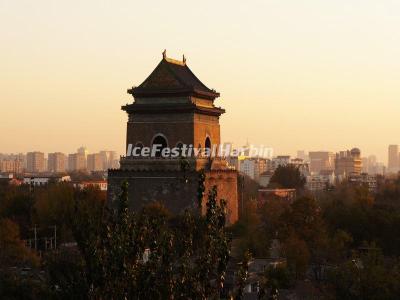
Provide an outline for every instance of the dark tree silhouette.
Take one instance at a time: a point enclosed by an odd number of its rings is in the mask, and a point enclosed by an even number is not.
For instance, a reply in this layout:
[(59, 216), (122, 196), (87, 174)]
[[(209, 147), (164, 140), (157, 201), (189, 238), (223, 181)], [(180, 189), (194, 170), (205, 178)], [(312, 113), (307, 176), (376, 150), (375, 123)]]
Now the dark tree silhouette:
[[(201, 299), (218, 298), (223, 288), (226, 269), (229, 257), (230, 239), (225, 230), (225, 210), (226, 202), (222, 199), (218, 204), (216, 186), (209, 191), (205, 215), (201, 215), (197, 211), (186, 211), (181, 215), (171, 217), (161, 209), (157, 212), (157, 206), (146, 208), (138, 215), (128, 210), (128, 204), (127, 183), (123, 183), (117, 211), (105, 210), (103, 218), (91, 218), (90, 206), (86, 205), (81, 201), (77, 204), (76, 217), (73, 224), (74, 234), (84, 261), (85, 275), (81, 277), (86, 279), (88, 289), (85, 294), (90, 298), (123, 299)], [(203, 185), (204, 177), (200, 175), (199, 184), (199, 197), (204, 195)]]
[(278, 166), (273, 175), (271, 178), (270, 183), (271, 185), (275, 184), (283, 188), (288, 188), (303, 189), (306, 182), (306, 180), (297, 167), (289, 164), (290, 165), (282, 166)]

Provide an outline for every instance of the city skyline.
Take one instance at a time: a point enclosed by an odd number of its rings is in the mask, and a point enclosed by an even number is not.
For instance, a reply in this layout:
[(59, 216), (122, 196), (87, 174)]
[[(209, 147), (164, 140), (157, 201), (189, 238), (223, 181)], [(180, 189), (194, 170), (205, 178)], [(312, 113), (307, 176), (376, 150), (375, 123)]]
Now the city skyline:
[[(71, 154), (77, 145), (84, 144), (90, 149), (109, 148), (124, 153), (126, 116), (119, 107), (133, 101), (125, 90), (138, 84), (149, 75), (148, 71), (160, 60), (162, 50), (166, 49), (170, 57), (180, 59), (184, 53), (188, 64), (200, 78), (205, 78), (205, 84), (221, 93), (215, 104), (226, 108), (228, 114), (221, 116), (222, 139), (241, 146), (248, 140), (274, 149), (277, 154), (294, 154), (300, 149), (311, 151), (323, 150), (337, 152), (344, 149), (361, 148), (363, 156), (376, 155), (379, 161), (387, 163), (387, 148), (389, 144), (400, 144), (396, 139), (398, 128), (396, 121), (400, 112), (399, 95), (395, 75), (400, 66), (397, 54), (400, 47), (398, 31), (400, 4), (393, 1), (352, 1), (329, 3), (318, 1), (297, 2), (293, 1), (255, 1), (253, 5), (235, 4), (222, 1), (195, 3), (187, 10), (183, 2), (158, 3), (156, 10), (151, 4), (126, 2), (118, 6), (112, 6), (104, 2), (91, 2), (76, 4), (44, 1), (39, 3), (3, 1), (0, 5), (0, 32), (3, 42), (1, 62), (5, 72), (0, 73), (2, 118), (0, 151), (7, 153), (29, 152), (35, 149), (46, 152), (62, 151)], [(192, 22), (206, 15), (206, 22)], [(133, 18), (131, 11), (140, 11)], [(163, 22), (152, 22), (161, 18)]]
[[(272, 149), (267, 148), (263, 145), (255, 145), (246, 141), (245, 145), (240, 145), (228, 142), (222, 143), (219, 147), (220, 151), (226, 151), (225, 144), (227, 143), (232, 145), (228, 148), (232, 151), (230, 156), (235, 156), (235, 153), (241, 153), (247, 149), (256, 149), (263, 154), (268, 153), (268, 155), (253, 155), (254, 158), (259, 157), (270, 159), (285, 156), (296, 159), (309, 160), (310, 153), (322, 152), (325, 153), (330, 153), (334, 155), (344, 151), (346, 149), (341, 149), (337, 151), (334, 151), (330, 149), (318, 150), (298, 150), (287, 153), (277, 153)], [(11, 156), (26, 155), (32, 152), (42, 152), (47, 159), (50, 154), (60, 153), (67, 156), (78, 152), (80, 152), (75, 150), (69, 152), (58, 149), (58, 150), (47, 152), (40, 149), (31, 149), (25, 152), (5, 152), (0, 150), (0, 156)], [(387, 151), (386, 158), (383, 160), (378, 159), (377, 155), (373, 154), (366, 154), (361, 151), (361, 157), (367, 159), (372, 159), (376, 162), (390, 169), (390, 164), (391, 154), (391, 147), (399, 147), (399, 145), (392, 144), (387, 146)], [(101, 152), (115, 152), (119, 158), (119, 154), (123, 156), (129, 155), (126, 151), (122, 153), (112, 150), (104, 150), (104, 148), (99, 148), (99, 150), (93, 150), (89, 149), (85, 146), (81, 145), (78, 149), (84, 149), (89, 154), (97, 154)], [(400, 160), (400, 152), (397, 152), (396, 159)], [(218, 146), (214, 145), (214, 151), (217, 151)], [(127, 151), (132, 151), (132, 149), (128, 149)], [(393, 164), (397, 166), (398, 162)], [(400, 168), (399, 164), (398, 168)]]

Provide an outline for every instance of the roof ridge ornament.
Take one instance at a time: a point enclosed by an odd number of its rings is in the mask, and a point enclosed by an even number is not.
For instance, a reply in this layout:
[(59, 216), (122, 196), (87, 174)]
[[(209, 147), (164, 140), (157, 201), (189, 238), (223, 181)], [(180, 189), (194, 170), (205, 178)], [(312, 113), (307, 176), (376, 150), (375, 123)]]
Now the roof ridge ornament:
[(166, 49), (164, 49), (163, 53), (162, 51), (163, 59), (166, 59)]
[(186, 58), (184, 54), (183, 55), (183, 60), (182, 61), (185, 66), (186, 64)]

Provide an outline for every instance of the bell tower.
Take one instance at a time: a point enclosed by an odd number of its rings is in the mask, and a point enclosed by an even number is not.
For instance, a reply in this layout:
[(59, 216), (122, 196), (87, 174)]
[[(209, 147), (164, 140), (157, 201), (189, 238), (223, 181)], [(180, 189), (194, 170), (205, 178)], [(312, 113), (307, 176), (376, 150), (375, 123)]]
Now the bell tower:
[(171, 148), (184, 144), (199, 148), (205, 148), (220, 144), (220, 132), (219, 117), (226, 111), (214, 105), (215, 98), (219, 97), (219, 93), (206, 87), (193, 73), (187, 65), (185, 57), (180, 61), (168, 58), (164, 50), (162, 60), (144, 82), (140, 86), (127, 90), (134, 98), (134, 102), (121, 108), (128, 113), (127, 136), (126, 145), (151, 147), (154, 142), (161, 142)]
[(169, 209), (174, 212), (178, 212), (183, 209), (194, 206), (196, 202), (198, 171), (203, 169), (206, 173), (206, 188), (217, 184), (218, 198), (225, 198), (228, 203), (228, 221), (233, 224), (238, 218), (237, 191), (237, 172), (228, 166), (227, 162), (219, 157), (211, 157), (191, 156), (186, 158), (189, 168), (182, 174), (182, 161), (180, 157), (146, 157), (140, 156), (132, 157), (129, 152), (133, 148), (151, 147), (155, 145), (162, 145), (162, 148), (179, 148), (184, 145), (199, 148), (217, 149), (220, 144), (220, 131), (219, 118), (226, 110), (215, 106), (214, 102), (221, 94), (203, 84), (188, 67), (184, 55), (182, 61), (168, 58), (164, 50), (162, 59), (153, 71), (139, 86), (128, 89), (128, 93), (133, 96), (133, 102), (121, 107), (128, 115), (126, 142), (127, 156), (121, 158), (119, 170), (109, 170), (109, 199), (115, 194), (122, 179), (128, 180), (130, 196), (133, 200), (132, 207), (137, 210), (141, 205), (153, 201), (160, 201)]

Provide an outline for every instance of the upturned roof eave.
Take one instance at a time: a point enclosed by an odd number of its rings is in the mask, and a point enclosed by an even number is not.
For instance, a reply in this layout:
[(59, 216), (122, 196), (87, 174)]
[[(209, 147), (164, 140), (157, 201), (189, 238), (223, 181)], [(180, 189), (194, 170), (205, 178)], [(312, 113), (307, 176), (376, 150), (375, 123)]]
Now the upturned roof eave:
[(165, 89), (147, 89), (139, 87), (135, 87), (127, 90), (128, 94), (130, 94), (134, 97), (150, 98), (151, 97), (168, 97), (189, 96), (193, 96), (201, 98), (211, 99), (212, 100), (220, 96), (220, 93), (216, 92), (208, 92), (194, 88), (187, 88)]

